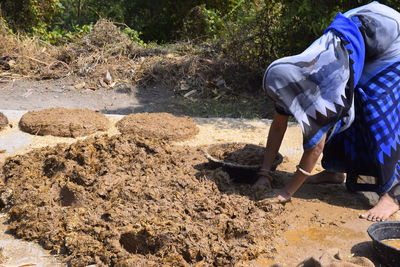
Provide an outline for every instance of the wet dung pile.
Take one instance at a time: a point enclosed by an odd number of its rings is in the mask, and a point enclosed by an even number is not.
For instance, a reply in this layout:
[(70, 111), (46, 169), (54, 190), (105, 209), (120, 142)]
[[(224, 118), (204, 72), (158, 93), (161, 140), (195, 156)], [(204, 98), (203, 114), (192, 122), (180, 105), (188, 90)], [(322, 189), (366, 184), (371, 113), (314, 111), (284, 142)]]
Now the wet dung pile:
[(99, 266), (185, 266), (198, 263), (220, 266), (233, 265), (242, 260), (249, 260), (261, 256), (271, 256), (273, 249), (271, 239), (276, 233), (273, 220), (277, 212), (268, 204), (262, 206), (245, 195), (234, 191), (226, 179), (223, 192), (219, 191), (218, 181), (224, 180), (225, 174), (220, 169), (212, 170), (202, 169), (206, 160), (201, 149), (171, 146), (167, 143), (130, 135), (92, 137), (74, 144), (41, 149), (8, 159), (3, 166), (2, 209), (10, 214), (9, 230), (23, 239), (36, 241), (46, 248), (61, 255), (64, 261), (73, 266), (85, 266), (93, 263)]
[(240, 165), (244, 165), (251, 166), (260, 165), (263, 159), (263, 155), (266, 148), (257, 145), (241, 143), (226, 143), (224, 144), (219, 144), (211, 146), (208, 150), (209, 155), (216, 159), (220, 161), (227, 162)]
[(9, 123), (8, 119), (4, 114), (0, 112), (0, 130), (1, 130), (7, 127)]
[(23, 115), (19, 123), (20, 130), (36, 135), (48, 135), (64, 137), (74, 137), (85, 136), (100, 131), (106, 131), (109, 127), (109, 122), (106, 116), (98, 112), (86, 109), (53, 108), (42, 110), (29, 112)]
[(180, 117), (167, 113), (137, 113), (128, 115), (119, 121), (116, 125), (120, 132), (124, 134), (132, 134), (171, 141), (180, 141), (188, 139), (196, 135), (199, 131), (196, 122), (192, 119), (188, 117)]

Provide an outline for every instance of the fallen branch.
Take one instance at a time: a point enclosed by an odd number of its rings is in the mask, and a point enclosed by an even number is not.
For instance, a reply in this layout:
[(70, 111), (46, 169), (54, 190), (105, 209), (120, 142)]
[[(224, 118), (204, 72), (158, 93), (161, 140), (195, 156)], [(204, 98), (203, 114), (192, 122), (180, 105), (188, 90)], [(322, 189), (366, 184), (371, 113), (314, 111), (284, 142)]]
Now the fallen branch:
[(47, 66), (51, 65), (50, 64), (39, 60), (28, 56), (22, 56), (33, 61), (43, 64)]

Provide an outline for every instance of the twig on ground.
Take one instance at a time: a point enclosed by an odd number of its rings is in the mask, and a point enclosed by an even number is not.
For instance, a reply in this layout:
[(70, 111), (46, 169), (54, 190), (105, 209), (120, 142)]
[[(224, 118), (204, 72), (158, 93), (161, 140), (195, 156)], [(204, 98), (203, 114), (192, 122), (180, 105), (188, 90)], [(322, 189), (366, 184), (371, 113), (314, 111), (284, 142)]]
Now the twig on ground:
[(23, 56), (23, 57), (34, 61), (45, 65), (48, 66), (51, 64), (42, 61), (35, 58), (34, 58), (27, 56)]

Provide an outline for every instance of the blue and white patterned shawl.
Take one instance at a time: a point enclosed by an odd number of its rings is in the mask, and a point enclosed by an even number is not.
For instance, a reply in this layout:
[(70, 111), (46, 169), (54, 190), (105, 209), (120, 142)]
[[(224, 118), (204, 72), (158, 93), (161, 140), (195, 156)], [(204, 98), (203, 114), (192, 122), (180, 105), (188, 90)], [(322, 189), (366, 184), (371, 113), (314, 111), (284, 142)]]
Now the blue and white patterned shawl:
[(265, 72), (263, 86), (267, 93), (275, 102), (278, 110), (288, 114), (292, 114), (301, 126), (303, 134), (303, 149), (309, 149), (318, 144), (324, 134), (328, 134), (328, 140), (337, 133), (348, 129), (354, 120), (354, 90), (359, 82), (366, 82), (382, 69), (399, 57), (399, 46), (400, 42), (399, 33), (399, 13), (388, 7), (375, 2), (347, 12), (343, 15), (339, 13), (324, 35), (317, 40), (301, 54), (280, 59), (272, 63)]

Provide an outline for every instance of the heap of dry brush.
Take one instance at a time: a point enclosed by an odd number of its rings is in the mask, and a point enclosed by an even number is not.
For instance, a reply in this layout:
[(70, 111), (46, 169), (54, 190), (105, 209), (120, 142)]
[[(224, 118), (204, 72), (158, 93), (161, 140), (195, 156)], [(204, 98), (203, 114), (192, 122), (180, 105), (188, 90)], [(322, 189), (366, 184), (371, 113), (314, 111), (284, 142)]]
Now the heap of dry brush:
[(176, 48), (167, 47), (155, 48), (143, 47), (134, 42), (116, 26), (112, 22), (102, 19), (95, 24), (91, 33), (79, 39), (61, 46), (54, 46), (35, 38), (11, 34), (4, 25), (0, 29), (0, 81), (22, 77), (36, 79), (56, 79), (73, 75), (84, 79), (88, 87), (96, 88), (103, 87), (113, 87), (121, 83), (132, 83), (142, 86), (155, 84), (169, 88), (186, 95), (190, 93), (204, 94), (213, 89), (217, 88), (232, 92), (236, 89), (245, 89), (259, 87), (259, 81), (256, 72), (222, 57), (206, 55), (200, 52), (188, 49), (183, 52)]

